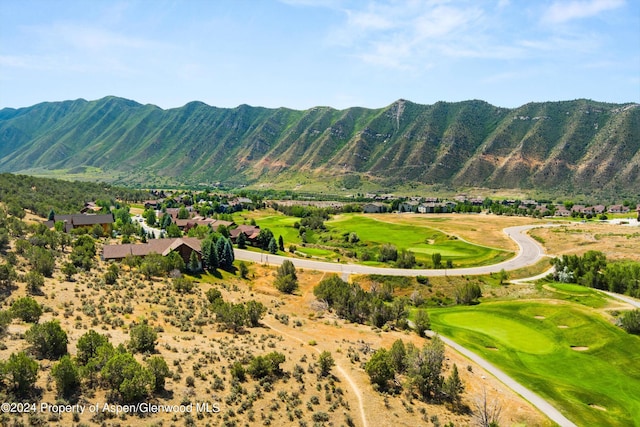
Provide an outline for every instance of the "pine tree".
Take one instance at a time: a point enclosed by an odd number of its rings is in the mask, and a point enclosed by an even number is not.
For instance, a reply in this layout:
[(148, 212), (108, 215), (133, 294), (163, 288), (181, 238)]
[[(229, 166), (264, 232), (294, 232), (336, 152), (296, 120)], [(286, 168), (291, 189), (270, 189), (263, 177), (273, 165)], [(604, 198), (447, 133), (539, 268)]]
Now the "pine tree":
[(278, 240), (278, 244), (279, 250), (283, 252), (285, 251), (283, 238), (282, 235), (280, 235)]
[(275, 238), (272, 237), (269, 242), (268, 247), (268, 251), (273, 254), (276, 254), (278, 250), (278, 247)]
[(452, 403), (455, 408), (459, 407), (461, 400), (461, 394), (464, 390), (464, 386), (459, 376), (457, 367), (454, 363), (452, 371), (450, 375), (446, 380), (443, 386), (443, 392), (447, 400)]
[(246, 235), (242, 232), (240, 232), (237, 238), (237, 241), (236, 241), (238, 249), (246, 249)]
[(197, 255), (195, 251), (192, 251), (190, 257), (188, 267), (191, 272), (194, 273), (200, 270), (200, 263)]
[(228, 260), (227, 269), (231, 269), (233, 263), (235, 259), (235, 256), (231, 242), (229, 239), (225, 238), (224, 249), (226, 259)]

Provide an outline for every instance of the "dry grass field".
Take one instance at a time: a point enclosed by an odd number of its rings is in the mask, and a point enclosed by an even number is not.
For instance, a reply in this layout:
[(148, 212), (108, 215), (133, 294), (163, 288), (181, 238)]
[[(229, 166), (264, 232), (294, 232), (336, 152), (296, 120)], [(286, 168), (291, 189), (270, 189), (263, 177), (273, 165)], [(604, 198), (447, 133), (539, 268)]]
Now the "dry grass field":
[(529, 233), (540, 242), (541, 242), (549, 254), (557, 256), (572, 254), (580, 255), (590, 250), (602, 251), (610, 260), (629, 260), (640, 261), (640, 227), (589, 222), (585, 223), (574, 222), (551, 228), (542, 228), (533, 230)]
[(472, 243), (507, 250), (517, 250), (517, 246), (502, 230), (506, 227), (539, 223), (544, 225), (547, 221), (527, 217), (487, 215), (483, 214), (415, 214), (372, 214), (371, 217), (386, 222), (425, 226), (433, 228), (444, 233), (450, 234)]
[[(172, 288), (170, 279), (146, 280), (136, 272), (123, 267), (116, 285), (105, 285), (103, 276), (107, 266), (101, 262), (95, 270), (75, 276), (75, 281), (66, 281), (58, 270), (34, 298), (46, 308), (40, 322), (58, 318), (69, 339), (69, 352), (74, 356), (78, 339), (90, 329), (107, 335), (115, 346), (129, 341), (128, 329), (132, 322), (145, 319), (159, 331), (156, 350), (167, 362), (172, 372), (164, 394), (150, 398), (149, 403), (176, 405), (209, 401), (218, 412), (195, 412), (136, 415), (100, 411), (79, 415), (44, 412), (20, 416), (4, 414), (0, 419), (3, 425), (20, 425), (19, 418), (26, 425), (144, 425), (155, 426), (186, 425), (271, 425), (275, 426), (306, 425), (354, 425), (358, 426), (407, 425), (472, 425), (472, 415), (453, 412), (443, 405), (427, 404), (405, 395), (385, 396), (375, 391), (362, 367), (374, 349), (390, 346), (398, 338), (420, 346), (425, 340), (409, 332), (374, 330), (368, 326), (347, 323), (330, 313), (314, 310), (312, 289), (323, 277), (323, 273), (312, 271), (299, 272), (301, 286), (296, 295), (282, 295), (273, 287), (274, 269), (251, 264), (248, 281), (226, 274), (220, 279), (204, 276), (193, 293), (181, 295)], [(547, 420), (526, 402), (477, 366), (455, 352), (447, 349), (447, 370), (456, 362), (466, 389), (462, 401), (469, 406), (486, 390), (489, 400), (497, 399), (502, 407), (502, 425), (546, 425)], [(259, 326), (234, 334), (219, 330), (211, 320), (204, 294), (211, 286), (219, 289), (226, 301), (240, 302), (254, 299), (263, 303), (269, 310)], [(229, 368), (236, 361), (246, 361), (252, 356), (262, 355), (274, 351), (285, 353), (284, 376), (269, 385), (249, 378), (238, 387), (232, 384)], [(28, 348), (23, 333), (31, 326), (15, 319), (4, 338), (0, 358), (5, 361), (10, 354)], [(41, 360), (37, 384), (41, 392), (37, 402), (64, 403), (57, 395), (51, 372), (54, 361)], [(105, 404), (109, 400), (104, 388), (94, 390), (84, 386), (78, 405)], [(318, 377), (317, 357), (320, 351), (330, 351), (336, 363), (329, 377)], [(5, 310), (14, 299), (26, 295), (25, 285), (18, 282), (17, 287), (3, 304)], [(19, 273), (25, 273), (25, 265), (21, 264)], [(135, 355), (141, 361), (148, 356)]]

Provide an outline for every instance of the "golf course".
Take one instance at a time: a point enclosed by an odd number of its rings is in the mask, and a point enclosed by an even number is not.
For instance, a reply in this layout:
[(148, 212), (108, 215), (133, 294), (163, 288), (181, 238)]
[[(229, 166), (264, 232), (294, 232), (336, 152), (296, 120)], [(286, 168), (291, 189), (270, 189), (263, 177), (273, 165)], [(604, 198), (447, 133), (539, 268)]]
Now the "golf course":
[(484, 302), (474, 306), (460, 306), (430, 310), (433, 330), (468, 348), (501, 368), (509, 375), (546, 399), (577, 425), (602, 426), (640, 426), (640, 338), (626, 333), (613, 325), (600, 313), (598, 307), (607, 303), (606, 298), (592, 290), (572, 285), (550, 286), (554, 292), (551, 299)]
[[(384, 262), (379, 262), (375, 256), (381, 245), (392, 244), (399, 250), (408, 250), (414, 254), (417, 262), (430, 267), (432, 262), (432, 254), (437, 253), (441, 254), (443, 266), (449, 260), (454, 267), (469, 267), (495, 264), (514, 256), (511, 251), (470, 243), (430, 227), (418, 217), (404, 223), (395, 223), (387, 222), (361, 214), (341, 214), (325, 222), (326, 230), (318, 230), (306, 229), (304, 243), (301, 238), (298, 230), (294, 225), (300, 218), (285, 216), (274, 211), (272, 215), (256, 218), (257, 224), (272, 231), (275, 236), (282, 236), (286, 247), (293, 244), (298, 252), (310, 257), (332, 260), (340, 258), (339, 248), (357, 253), (370, 252), (374, 255), (371, 260), (360, 260), (361, 265), (384, 266)], [(346, 245), (344, 236), (352, 233), (358, 236), (358, 243)]]

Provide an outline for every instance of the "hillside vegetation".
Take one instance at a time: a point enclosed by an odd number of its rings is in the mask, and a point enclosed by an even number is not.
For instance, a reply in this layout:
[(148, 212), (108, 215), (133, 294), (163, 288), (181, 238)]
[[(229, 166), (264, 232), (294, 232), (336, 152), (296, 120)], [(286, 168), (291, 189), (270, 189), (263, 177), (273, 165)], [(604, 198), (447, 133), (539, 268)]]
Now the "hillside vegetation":
[(498, 108), (482, 101), (420, 105), (402, 99), (382, 109), (351, 108), (343, 110), (321, 107), (300, 111), (283, 108), (271, 109), (243, 105), (232, 109), (215, 108), (196, 101), (179, 108), (166, 110), (120, 98), (108, 97), (95, 101), (80, 100), (39, 104), (28, 108), (0, 110), (0, 171), (39, 173), (55, 171), (70, 176), (83, 176), (130, 184), (236, 184), (296, 182), (302, 177), (329, 180), (340, 186), (357, 188), (362, 181), (373, 182), (384, 189), (400, 183), (436, 184), (448, 188), (474, 187), (533, 189), (591, 194), (636, 194), (640, 184), (640, 110), (637, 104), (607, 104), (588, 100), (530, 103), (515, 109)]

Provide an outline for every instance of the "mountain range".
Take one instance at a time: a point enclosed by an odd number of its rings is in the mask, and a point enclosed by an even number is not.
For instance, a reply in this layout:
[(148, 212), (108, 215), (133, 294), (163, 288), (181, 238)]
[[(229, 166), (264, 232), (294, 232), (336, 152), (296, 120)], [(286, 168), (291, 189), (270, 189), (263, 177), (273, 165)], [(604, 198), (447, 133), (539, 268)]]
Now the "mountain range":
[(80, 100), (42, 103), (26, 108), (0, 110), (0, 172), (52, 171), (94, 174), (96, 179), (149, 186), (160, 182), (190, 184), (223, 182), (235, 185), (278, 182), (304, 175), (318, 180), (339, 181), (355, 187), (363, 180), (377, 183), (382, 187), (406, 183), (443, 185), (452, 189), (474, 187), (574, 192), (582, 194), (619, 193), (638, 195), (640, 186), (640, 105), (603, 103), (589, 100), (531, 103), (512, 109), (496, 107), (480, 100), (422, 105), (401, 99), (381, 109), (317, 107), (302, 111), (284, 108), (273, 109), (243, 105), (233, 108), (216, 108), (200, 102), (192, 102), (180, 108), (165, 109), (117, 97), (107, 97), (96, 101)]

